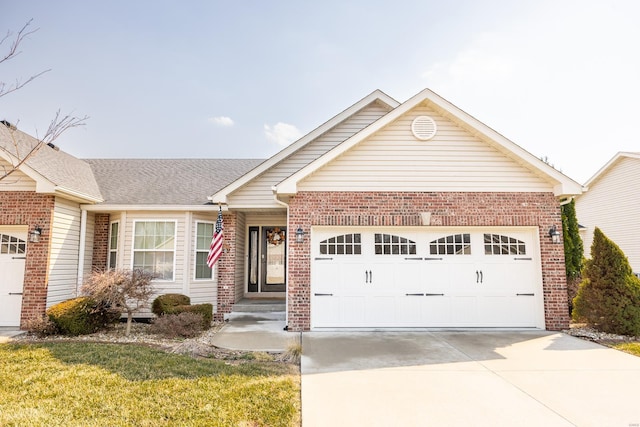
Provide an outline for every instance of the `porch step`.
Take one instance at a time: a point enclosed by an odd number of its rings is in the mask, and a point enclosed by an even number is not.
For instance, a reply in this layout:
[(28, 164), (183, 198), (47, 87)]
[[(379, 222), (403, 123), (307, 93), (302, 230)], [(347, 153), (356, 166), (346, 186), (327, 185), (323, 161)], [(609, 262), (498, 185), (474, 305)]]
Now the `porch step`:
[(232, 312), (251, 312), (255, 313), (264, 312), (285, 312), (285, 299), (243, 299), (234, 304)]
[(257, 321), (285, 321), (285, 300), (281, 299), (243, 299), (233, 305), (232, 313), (224, 315), (225, 320), (244, 321), (242, 320)]

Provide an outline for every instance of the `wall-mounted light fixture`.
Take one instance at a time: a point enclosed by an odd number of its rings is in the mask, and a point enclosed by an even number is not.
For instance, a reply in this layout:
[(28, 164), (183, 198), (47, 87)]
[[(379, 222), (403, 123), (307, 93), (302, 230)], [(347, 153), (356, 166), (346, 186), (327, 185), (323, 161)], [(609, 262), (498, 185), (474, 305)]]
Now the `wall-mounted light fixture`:
[(38, 226), (35, 226), (33, 230), (29, 232), (29, 242), (34, 243), (39, 243), (42, 232), (42, 228)]
[(561, 239), (560, 238), (561, 234), (560, 233), (557, 229), (555, 223), (549, 230), (549, 235), (551, 239), (552, 243), (556, 244), (560, 243)]
[(305, 234), (306, 234), (300, 226), (299, 226), (296, 231), (295, 234), (295, 242), (298, 243), (303, 243)]

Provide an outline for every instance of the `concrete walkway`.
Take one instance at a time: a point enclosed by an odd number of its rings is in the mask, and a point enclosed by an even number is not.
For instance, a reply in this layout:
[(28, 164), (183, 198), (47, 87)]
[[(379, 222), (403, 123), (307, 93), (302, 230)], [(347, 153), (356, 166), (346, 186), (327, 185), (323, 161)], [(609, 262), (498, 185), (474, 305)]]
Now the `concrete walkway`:
[(4, 327), (0, 327), (0, 344), (9, 342), (13, 337), (26, 333), (23, 331), (21, 331), (16, 328)]
[(290, 345), (299, 341), (299, 334), (291, 333), (284, 330), (285, 325), (284, 313), (255, 312), (253, 313), (239, 313), (233, 316), (213, 337), (211, 343), (217, 347), (233, 350), (237, 350), (275, 352), (285, 352)]
[(616, 426), (624, 427), (640, 425), (640, 358), (560, 333), (537, 331), (515, 332), (475, 332), (312, 332), (303, 334), (302, 381), (302, 418), (304, 427), (323, 426)]

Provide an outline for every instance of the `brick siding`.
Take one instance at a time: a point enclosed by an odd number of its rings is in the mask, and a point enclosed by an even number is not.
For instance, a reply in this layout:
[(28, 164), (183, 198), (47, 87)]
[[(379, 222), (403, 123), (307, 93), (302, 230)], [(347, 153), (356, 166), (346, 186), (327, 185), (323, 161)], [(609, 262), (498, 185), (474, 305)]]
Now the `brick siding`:
[(50, 245), (51, 225), (55, 200), (54, 196), (38, 194), (30, 191), (17, 191), (13, 192), (0, 192), (0, 225), (25, 225), (31, 232), (36, 225), (43, 229), (38, 243), (27, 242), (27, 249), (25, 265), (24, 283), (20, 324), (23, 328), (26, 321), (45, 315), (48, 286), (48, 264)]
[(214, 315), (215, 320), (222, 321), (225, 313), (230, 313), (234, 303), (238, 301), (242, 296), (242, 294), (237, 294), (235, 283), (236, 259), (242, 260), (243, 254), (236, 253), (237, 248), (236, 241), (237, 214), (233, 213), (223, 215), (224, 226), (223, 243), (223, 253), (216, 264), (218, 278), (217, 301), (216, 311)]
[[(289, 229), (294, 230), (300, 226), (307, 232), (314, 226), (422, 226), (421, 212), (431, 212), (431, 225), (448, 226), (538, 226), (540, 243), (544, 302), (545, 324), (547, 330), (560, 330), (568, 327), (569, 321), (563, 244), (552, 244), (547, 233), (553, 223), (561, 229), (561, 216), (559, 204), (552, 193), (474, 193), (452, 192), (443, 193), (393, 192), (299, 192), (289, 200)], [(288, 260), (289, 277), (288, 290), (289, 330), (296, 331), (310, 329), (310, 238), (302, 244), (294, 243), (296, 233), (289, 233)]]
[(93, 248), (92, 271), (105, 271), (107, 267), (109, 247), (109, 240), (110, 214), (104, 214), (96, 213), (94, 221), (94, 233)]

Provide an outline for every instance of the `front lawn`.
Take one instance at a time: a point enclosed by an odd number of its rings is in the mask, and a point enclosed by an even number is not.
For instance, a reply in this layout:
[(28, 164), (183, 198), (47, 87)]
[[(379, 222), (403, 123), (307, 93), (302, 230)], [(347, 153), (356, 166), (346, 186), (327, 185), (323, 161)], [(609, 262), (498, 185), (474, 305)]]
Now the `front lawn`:
[(189, 356), (170, 354), (149, 347), (137, 345), (61, 342), (36, 344), (0, 344), (0, 426), (159, 426), (170, 425), (193, 426), (294, 426), (300, 423), (299, 376), (293, 366), (253, 360), (237, 364), (211, 359), (196, 359)]
[(621, 343), (612, 345), (613, 347), (617, 349), (640, 357), (640, 342), (629, 342), (627, 343)]

